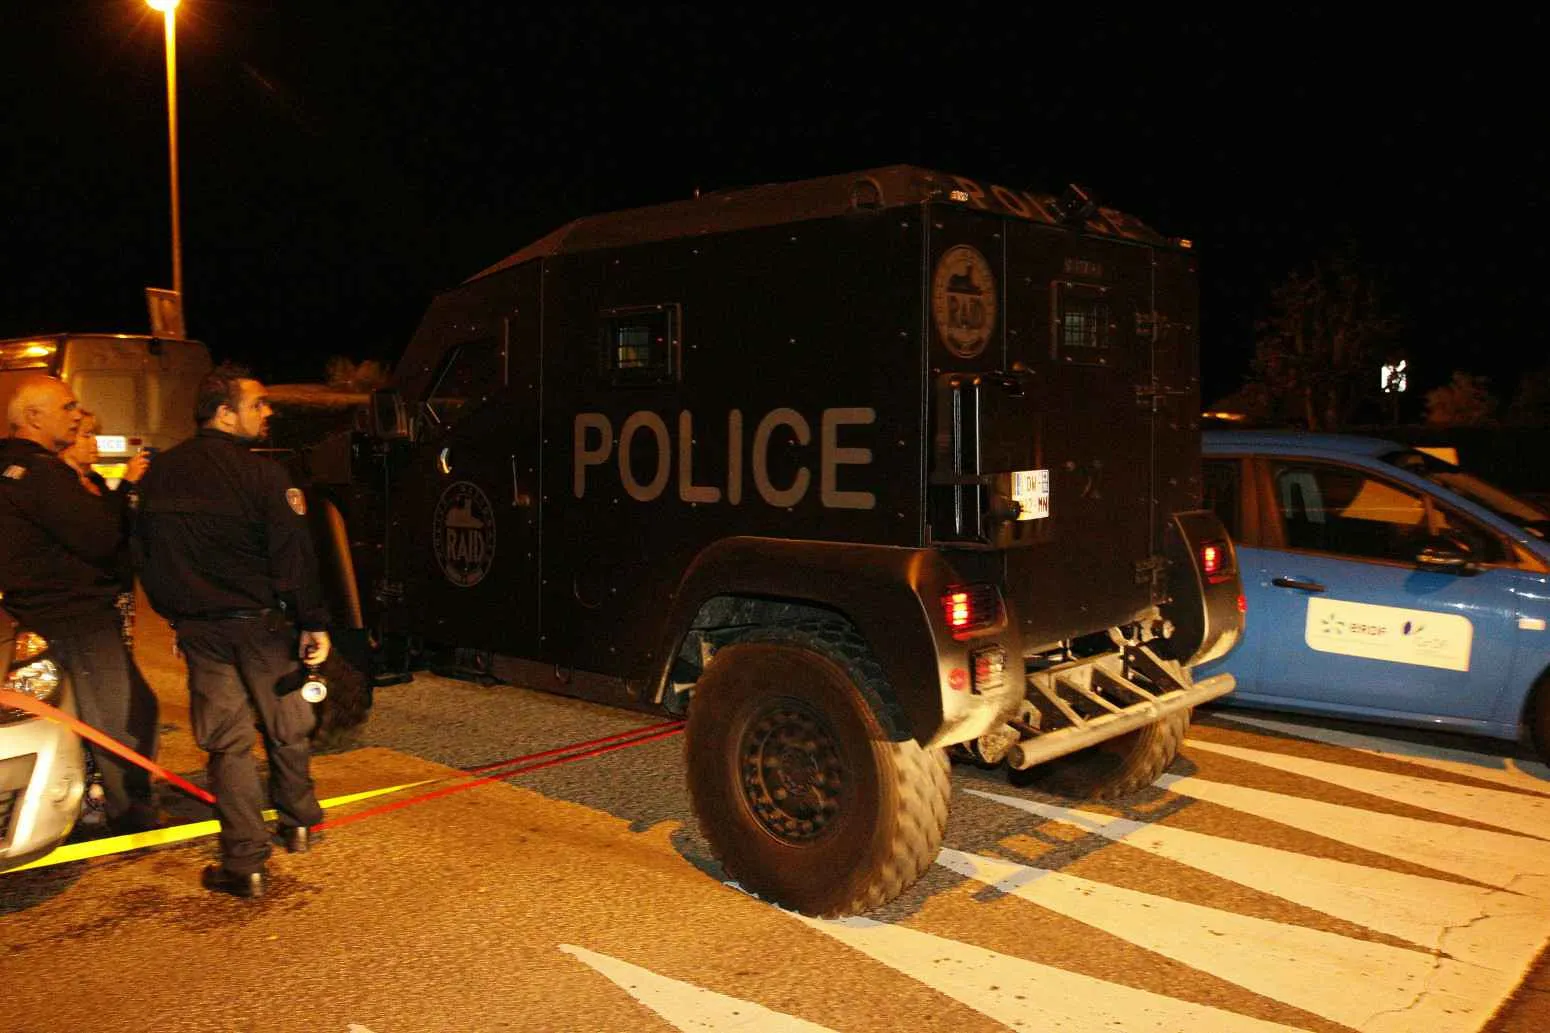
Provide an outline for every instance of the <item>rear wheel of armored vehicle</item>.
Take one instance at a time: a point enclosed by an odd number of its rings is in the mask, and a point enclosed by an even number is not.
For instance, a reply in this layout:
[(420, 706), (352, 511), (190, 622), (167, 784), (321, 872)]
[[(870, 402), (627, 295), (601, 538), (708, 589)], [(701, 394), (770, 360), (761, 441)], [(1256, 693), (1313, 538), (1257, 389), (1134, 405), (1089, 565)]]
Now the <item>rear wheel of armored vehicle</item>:
[(1012, 771), (1015, 784), (1077, 799), (1104, 800), (1127, 796), (1147, 787), (1163, 773), (1175, 758), (1190, 723), (1191, 712), (1187, 709), (1166, 716), (1161, 720), (1067, 756), (1021, 771)]
[(696, 686), (687, 722), (686, 753), (691, 798), (703, 832), (728, 875), (748, 891), (806, 914), (832, 917), (859, 913), (889, 901), (915, 882), (934, 860), (946, 827), (950, 789), (946, 755), (889, 732), (877, 715), (884, 712), (882, 671), (857, 640), (838, 631), (771, 628), (721, 649)]

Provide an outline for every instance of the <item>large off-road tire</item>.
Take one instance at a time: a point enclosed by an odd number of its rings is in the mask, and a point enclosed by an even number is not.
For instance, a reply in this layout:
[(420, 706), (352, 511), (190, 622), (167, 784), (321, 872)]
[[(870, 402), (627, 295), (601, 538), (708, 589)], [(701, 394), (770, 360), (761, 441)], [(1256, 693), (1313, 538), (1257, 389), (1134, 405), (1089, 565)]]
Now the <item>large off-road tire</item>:
[(950, 789), (945, 752), (923, 748), (891, 727), (882, 670), (854, 635), (828, 625), (765, 629), (720, 650), (695, 687), (687, 721), (686, 754), (691, 799), (704, 835), (731, 880), (763, 898), (809, 915), (832, 917), (858, 913), (879, 906), (912, 885), (934, 861), (946, 827)]
[(1147, 787), (1157, 779), (1173, 761), (1189, 726), (1191, 712), (1187, 709), (1169, 715), (1158, 721), (1065, 757), (1058, 758), (1022, 772), (1013, 771), (1014, 781), (1019, 785), (1079, 800), (1106, 800), (1127, 796)]

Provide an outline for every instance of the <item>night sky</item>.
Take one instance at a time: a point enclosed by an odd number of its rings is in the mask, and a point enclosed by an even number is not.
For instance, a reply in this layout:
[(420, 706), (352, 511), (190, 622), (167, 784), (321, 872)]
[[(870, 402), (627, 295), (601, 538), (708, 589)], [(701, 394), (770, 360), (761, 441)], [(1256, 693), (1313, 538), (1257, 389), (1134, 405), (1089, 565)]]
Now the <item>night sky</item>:
[[(1073, 181), (1167, 234), (1195, 239), (1201, 260), (1203, 367), (1208, 400), (1239, 386), (1272, 285), (1322, 253), (1352, 245), (1386, 285), (1423, 391), (1458, 369), (1488, 375), (1506, 397), (1520, 372), (1550, 362), (1541, 306), (1549, 272), (1542, 16), (1477, 25), (1302, 12), (1281, 20), (1199, 21), (1170, 4), (1154, 20), (971, 4), (900, 8), (706, 5), (698, 8), (485, 2), (185, 0), (179, 11), (178, 56), (185, 296), (190, 333), (274, 382), (319, 379), (326, 356), (396, 359), (431, 296), (575, 217), (729, 188), (906, 162), (1051, 194)], [(10, 2), (0, 18), (3, 244), (0, 248), (0, 337), (59, 330), (146, 331), (145, 286), (171, 286), (162, 20), (139, 0)]]

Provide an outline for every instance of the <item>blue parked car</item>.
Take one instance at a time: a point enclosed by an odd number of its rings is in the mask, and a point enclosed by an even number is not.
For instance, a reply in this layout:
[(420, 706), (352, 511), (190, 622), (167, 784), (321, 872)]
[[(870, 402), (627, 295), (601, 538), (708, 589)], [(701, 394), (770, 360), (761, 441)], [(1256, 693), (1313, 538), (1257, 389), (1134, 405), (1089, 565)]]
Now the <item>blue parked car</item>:
[(1234, 537), (1247, 603), (1246, 636), (1227, 657), (1196, 669), (1196, 678), (1224, 671), (1235, 674), (1238, 688), (1223, 702), (1457, 731), (1516, 741), (1526, 730), (1542, 758), (1550, 754), (1550, 515), (1443, 460), (1400, 444), (1368, 437), (1284, 431), (1207, 431), (1203, 436), (1205, 498)]

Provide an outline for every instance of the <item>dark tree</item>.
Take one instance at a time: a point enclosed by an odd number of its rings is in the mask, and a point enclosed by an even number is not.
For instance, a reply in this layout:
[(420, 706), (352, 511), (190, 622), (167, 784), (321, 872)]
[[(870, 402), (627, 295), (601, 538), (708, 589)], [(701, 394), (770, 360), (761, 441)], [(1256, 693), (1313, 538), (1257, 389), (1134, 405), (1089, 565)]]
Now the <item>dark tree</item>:
[(1314, 429), (1333, 430), (1352, 423), (1364, 406), (1379, 401), (1381, 366), (1402, 356), (1396, 346), (1399, 323), (1382, 305), (1376, 276), (1360, 264), (1348, 250), (1315, 261), (1309, 270), (1295, 272), (1271, 292), (1270, 315), (1258, 325), (1255, 356), (1248, 383), (1263, 386), (1276, 415)]
[(1489, 389), (1489, 378), (1454, 370), (1450, 383), (1427, 392), (1425, 396), (1426, 423), (1434, 425), (1453, 426), (1487, 426), (1493, 422), (1499, 403)]

